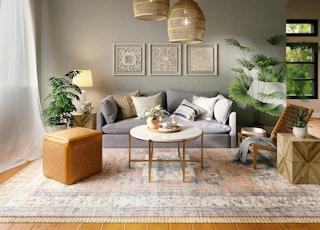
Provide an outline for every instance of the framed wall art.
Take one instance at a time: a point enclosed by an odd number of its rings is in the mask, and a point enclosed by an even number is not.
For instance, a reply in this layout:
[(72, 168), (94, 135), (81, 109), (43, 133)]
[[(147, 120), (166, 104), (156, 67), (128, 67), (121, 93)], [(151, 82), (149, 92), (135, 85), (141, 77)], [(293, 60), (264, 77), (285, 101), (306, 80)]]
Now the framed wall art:
[(185, 74), (188, 75), (217, 75), (218, 73), (218, 59), (217, 61), (218, 45), (216, 44), (195, 44), (193, 45), (186, 45), (185, 56)]
[(176, 43), (178, 44), (149, 44), (149, 75), (181, 75), (181, 44)]
[(113, 73), (115, 75), (145, 75), (145, 44), (143, 43), (130, 44), (124, 43), (115, 43), (113, 48), (114, 56), (113, 60), (114, 64)]

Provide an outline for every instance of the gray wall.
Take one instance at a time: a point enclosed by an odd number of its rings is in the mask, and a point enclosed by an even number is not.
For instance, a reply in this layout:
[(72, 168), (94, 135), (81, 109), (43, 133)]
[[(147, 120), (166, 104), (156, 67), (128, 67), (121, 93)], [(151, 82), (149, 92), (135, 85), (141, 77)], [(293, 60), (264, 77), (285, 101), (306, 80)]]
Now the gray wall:
[[(77, 69), (92, 69), (94, 81), (94, 87), (87, 90), (87, 100), (92, 101), (97, 111), (99, 107), (99, 101), (108, 94), (117, 89), (131, 90), (138, 89), (145, 91), (172, 88), (200, 90), (205, 91), (218, 88), (222, 94), (227, 94), (227, 89), (233, 77), (230, 69), (235, 65), (235, 59), (243, 54), (235, 49), (224, 45), (224, 38), (236, 38), (248, 46), (252, 46), (263, 52), (272, 54), (265, 42), (265, 38), (271, 35), (285, 33), (286, 7), (286, 0), (196, 0), (205, 15), (206, 21), (206, 30), (204, 43), (217, 43), (219, 47), (218, 58), (218, 76), (158, 76), (113, 76), (113, 43), (168, 43), (167, 27), (166, 21), (156, 22), (149, 22), (133, 19), (132, 0), (39, 0), (41, 7), (41, 31), (40, 40), (41, 53), (39, 57), (41, 61), (40, 73), (41, 79), (41, 97), (45, 96), (49, 90), (47, 81), (50, 76), (61, 76), (70, 70)], [(238, 113), (238, 123), (243, 124), (252, 122), (244, 105), (236, 104), (235, 109)], [(285, 55), (284, 49), (273, 50), (272, 55), (277, 56), (283, 59)], [(177, 1), (171, 1), (171, 6)]]

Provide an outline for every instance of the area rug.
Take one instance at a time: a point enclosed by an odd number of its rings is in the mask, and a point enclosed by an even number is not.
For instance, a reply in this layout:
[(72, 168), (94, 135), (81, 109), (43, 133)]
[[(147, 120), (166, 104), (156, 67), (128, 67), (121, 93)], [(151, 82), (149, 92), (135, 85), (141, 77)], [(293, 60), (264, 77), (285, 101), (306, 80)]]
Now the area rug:
[[(0, 222), (68, 222), (83, 223), (87, 222), (132, 223), (224, 223), (253, 223), (282, 223), (320, 223), (320, 185), (293, 185), (287, 182), (276, 170), (276, 155), (272, 153), (259, 154), (257, 171), (252, 169), (252, 161), (248, 158), (248, 165), (233, 161), (236, 154), (237, 149), (204, 149), (204, 169), (197, 163), (188, 163), (186, 171), (186, 183), (182, 182), (181, 168), (179, 162), (161, 162), (153, 163), (152, 170), (151, 183), (148, 182), (148, 163), (140, 162), (133, 163), (132, 168), (128, 169), (128, 149), (103, 149), (103, 172), (81, 181), (73, 185), (65, 185), (42, 176), (42, 159), (35, 161), (0, 187)], [(173, 149), (155, 149), (155, 157), (167, 159), (177, 155)], [(147, 157), (147, 149), (133, 149), (132, 157), (136, 159), (142, 159)], [(200, 149), (188, 149), (186, 154), (189, 159), (199, 158)]]

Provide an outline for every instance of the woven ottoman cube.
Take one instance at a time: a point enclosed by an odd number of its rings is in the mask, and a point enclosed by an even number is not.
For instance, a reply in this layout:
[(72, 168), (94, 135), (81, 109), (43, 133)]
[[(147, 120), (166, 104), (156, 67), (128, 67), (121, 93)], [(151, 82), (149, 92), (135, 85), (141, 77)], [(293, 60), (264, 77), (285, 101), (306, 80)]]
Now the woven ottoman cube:
[(91, 129), (77, 127), (45, 134), (43, 141), (43, 175), (61, 183), (69, 185), (77, 182), (80, 180), (100, 172), (102, 171), (102, 134), (98, 131)]

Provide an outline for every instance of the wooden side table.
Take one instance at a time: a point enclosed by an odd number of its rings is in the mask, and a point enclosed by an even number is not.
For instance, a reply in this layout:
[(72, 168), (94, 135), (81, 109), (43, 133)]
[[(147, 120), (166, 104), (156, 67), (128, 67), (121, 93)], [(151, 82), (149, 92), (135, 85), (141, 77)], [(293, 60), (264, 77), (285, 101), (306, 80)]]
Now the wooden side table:
[(305, 137), (307, 138), (299, 138), (295, 137), (292, 133), (278, 133), (277, 138), (277, 168), (278, 172), (292, 184), (320, 184), (320, 139), (310, 136)]
[(72, 125), (73, 123), (73, 127), (81, 127), (93, 129), (96, 129), (96, 114), (97, 113), (93, 112), (89, 114), (78, 113), (74, 113), (72, 114), (73, 118)]

